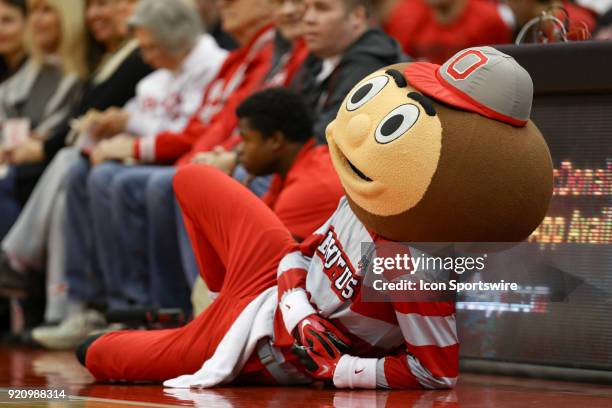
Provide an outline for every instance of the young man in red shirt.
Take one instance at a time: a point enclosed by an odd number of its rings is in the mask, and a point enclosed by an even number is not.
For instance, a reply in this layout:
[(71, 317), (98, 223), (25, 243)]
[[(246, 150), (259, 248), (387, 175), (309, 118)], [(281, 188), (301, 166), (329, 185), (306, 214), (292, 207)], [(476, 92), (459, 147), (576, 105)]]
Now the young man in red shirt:
[[(242, 143), (235, 152), (209, 153), (198, 156), (197, 162), (216, 167), (230, 176), (238, 161), (252, 176), (262, 176), (273, 175), (270, 189), (261, 199), (275, 214), (289, 231), (296, 241), (301, 241), (312, 234), (334, 211), (344, 192), (332, 164), (327, 146), (316, 145), (313, 135), (313, 123), (309, 110), (300, 96), (285, 88), (270, 88), (250, 96), (238, 107), (237, 112)], [(198, 200), (207, 166), (200, 166), (192, 171), (192, 192), (193, 200)], [(185, 215), (185, 223), (191, 237), (195, 234), (191, 221)], [(202, 254), (205, 249), (199, 247), (199, 241), (191, 241), (196, 254)], [(211, 297), (215, 297), (220, 288), (213, 285), (209, 288)], [(207, 266), (198, 258), (199, 267), (203, 271)], [(201, 211), (206, 214), (206, 208), (202, 207)]]
[(231, 175), (235, 163), (240, 163), (252, 176), (262, 176), (273, 175), (269, 190), (262, 196), (262, 200), (274, 211), (296, 240), (301, 241), (319, 227), (335, 209), (343, 191), (329, 157), (329, 151), (327, 146), (316, 145), (313, 136), (313, 125), (309, 110), (300, 96), (285, 88), (271, 88), (250, 96), (238, 107), (237, 112), (242, 143), (236, 151), (201, 155), (196, 162), (213, 165)]

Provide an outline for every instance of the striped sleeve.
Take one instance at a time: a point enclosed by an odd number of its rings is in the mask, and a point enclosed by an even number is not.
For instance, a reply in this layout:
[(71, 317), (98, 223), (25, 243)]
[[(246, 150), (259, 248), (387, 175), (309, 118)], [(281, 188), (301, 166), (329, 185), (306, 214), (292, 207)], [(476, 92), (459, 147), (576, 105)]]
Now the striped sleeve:
[(346, 355), (341, 358), (334, 373), (334, 385), (338, 388), (429, 389), (454, 388), (458, 374), (458, 346), (453, 303), (402, 303), (394, 304), (398, 322), (405, 341), (405, 348), (397, 353), (380, 359), (360, 358)]
[(327, 230), (330, 220), (305, 240), (293, 251), (284, 256), (279, 265), (277, 272), (278, 293), (279, 307), (281, 311), (285, 327), (288, 333), (291, 333), (297, 324), (306, 317), (317, 312), (310, 303), (308, 294), (306, 288), (306, 278), (312, 257), (324, 237), (323, 231)]
[(398, 322), (405, 340), (406, 349), (397, 355), (384, 357), (377, 365), (377, 385), (382, 388), (415, 388), (434, 389), (451, 388), (455, 386), (458, 375), (458, 342), (455, 318), (455, 305), (451, 302), (412, 302), (394, 304)]

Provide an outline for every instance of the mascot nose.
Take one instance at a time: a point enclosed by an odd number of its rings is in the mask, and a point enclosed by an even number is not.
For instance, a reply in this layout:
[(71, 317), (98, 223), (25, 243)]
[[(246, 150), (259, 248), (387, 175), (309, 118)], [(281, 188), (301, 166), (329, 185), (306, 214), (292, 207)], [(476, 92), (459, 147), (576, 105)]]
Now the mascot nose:
[(358, 114), (350, 119), (347, 125), (346, 130), (346, 141), (354, 148), (356, 148), (363, 144), (370, 132), (371, 125), (371, 121), (368, 115), (364, 114)]

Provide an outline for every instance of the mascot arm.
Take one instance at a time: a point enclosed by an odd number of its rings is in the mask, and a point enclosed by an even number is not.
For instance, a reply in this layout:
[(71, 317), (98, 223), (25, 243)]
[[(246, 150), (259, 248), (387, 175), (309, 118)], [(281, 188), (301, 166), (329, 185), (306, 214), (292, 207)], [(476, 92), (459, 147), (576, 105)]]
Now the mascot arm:
[(451, 302), (395, 302), (394, 306), (398, 322), (405, 341), (405, 348), (400, 352), (377, 360), (377, 388), (428, 389), (438, 389), (453, 388), (456, 383), (458, 374), (458, 344), (455, 320), (455, 305)]
[(453, 388), (456, 383), (458, 374), (458, 345), (456, 332), (454, 303), (448, 302), (409, 302), (400, 303), (395, 301), (394, 306), (398, 322), (405, 341), (404, 350), (380, 359), (362, 358), (346, 355), (342, 356), (336, 366), (333, 379), (334, 385), (339, 388), (380, 388), (403, 389), (440, 389)]
[(278, 296), (279, 308), (281, 311), (285, 327), (288, 333), (292, 333), (299, 322), (308, 316), (318, 313), (309, 301), (310, 296), (306, 290), (306, 278), (311, 259), (324, 237), (321, 231), (324, 231), (328, 224), (326, 223), (314, 233), (286, 255), (283, 258), (279, 264), (277, 272)]

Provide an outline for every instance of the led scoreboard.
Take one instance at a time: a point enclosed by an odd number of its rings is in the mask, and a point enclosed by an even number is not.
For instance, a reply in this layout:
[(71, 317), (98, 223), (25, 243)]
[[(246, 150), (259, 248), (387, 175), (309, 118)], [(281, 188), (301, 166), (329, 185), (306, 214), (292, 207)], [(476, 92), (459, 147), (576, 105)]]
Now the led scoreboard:
[[(554, 194), (547, 216), (539, 227), (528, 239), (528, 245), (542, 257), (551, 260), (546, 264), (528, 270), (534, 284), (521, 288), (521, 301), (510, 305), (502, 299), (496, 302), (474, 302), (462, 297), (457, 306), (461, 357), (565, 367), (612, 370), (612, 90), (609, 77), (598, 80), (596, 73), (589, 72), (589, 58), (602, 65), (601, 50), (573, 55), (575, 44), (564, 50), (562, 44), (549, 50), (540, 45), (538, 51), (510, 46), (503, 51), (514, 55), (534, 77), (536, 92), (531, 118), (542, 132), (550, 148), (554, 167)], [(583, 75), (585, 84), (579, 84), (580, 79), (562, 80), (573, 75)], [(605, 45), (607, 53), (612, 52), (611, 45)]]

